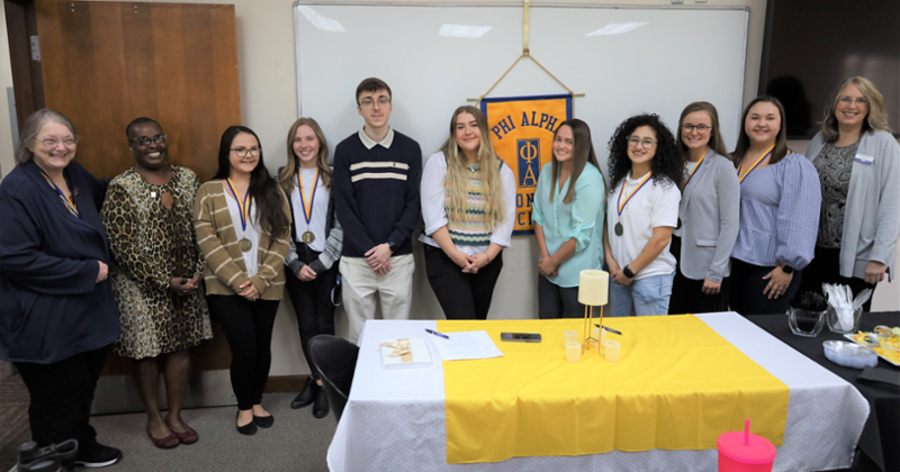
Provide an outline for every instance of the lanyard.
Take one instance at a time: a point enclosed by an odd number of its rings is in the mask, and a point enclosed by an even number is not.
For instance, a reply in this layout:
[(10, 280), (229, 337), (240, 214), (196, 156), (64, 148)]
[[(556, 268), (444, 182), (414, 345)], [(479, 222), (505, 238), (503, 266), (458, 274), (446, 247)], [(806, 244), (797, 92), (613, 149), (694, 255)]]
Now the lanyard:
[(44, 178), (55, 188), (63, 202), (72, 215), (79, 216), (81, 215), (75, 205), (74, 200), (70, 195), (70, 197), (66, 197), (62, 190), (55, 183), (41, 168), (41, 172)]
[[(697, 163), (697, 164), (694, 168), (690, 173), (683, 184), (682, 189), (683, 190), (686, 188), (692, 177), (700, 167), (704, 161), (705, 157), (708, 152), (706, 152)], [(685, 162), (683, 166), (683, 174), (685, 169), (688, 162)]]
[(312, 187), (310, 204), (308, 207), (305, 203), (305, 198), (303, 190), (302, 178), (299, 168), (297, 174), (298, 190), (300, 194), (302, 207), (304, 212), (304, 218), (308, 227), (310, 224), (316, 191), (316, 187), (319, 179), (319, 170), (317, 167), (314, 183)]
[(744, 165), (746, 160), (746, 156), (742, 162), (739, 170), (738, 171), (739, 181), (741, 184), (748, 174), (757, 168), (757, 166), (767, 157), (771, 154), (775, 146), (774, 143), (748, 170), (744, 171)]
[(244, 196), (243, 201), (239, 198), (231, 180), (227, 178), (227, 182), (231, 191), (234, 196), (235, 200), (238, 204), (241, 222), (242, 224), (242, 230), (246, 231), (247, 220), (247, 216), (249, 212), (248, 204), (249, 190)]
[(631, 193), (627, 198), (623, 204), (622, 201), (622, 195), (626, 186), (624, 181), (620, 191), (617, 202), (617, 208), (618, 214), (620, 217), (625, 207), (633, 196), (648, 182), (652, 175), (651, 171)]

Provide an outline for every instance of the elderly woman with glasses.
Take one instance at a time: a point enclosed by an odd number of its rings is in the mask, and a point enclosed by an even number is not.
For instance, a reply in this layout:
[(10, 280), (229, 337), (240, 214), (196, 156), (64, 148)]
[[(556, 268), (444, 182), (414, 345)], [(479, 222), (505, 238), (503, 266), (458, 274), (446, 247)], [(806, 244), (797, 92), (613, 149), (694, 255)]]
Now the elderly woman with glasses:
[(610, 291), (611, 316), (642, 316), (667, 314), (675, 270), (675, 258), (668, 249), (672, 233), (677, 221), (683, 161), (674, 137), (656, 114), (633, 116), (620, 124), (609, 142), (608, 166), (612, 190), (608, 197), (605, 239), (605, 255), (611, 278)]
[(33, 440), (41, 447), (71, 439), (80, 442), (76, 464), (92, 467), (109, 466), (121, 458), (120, 450), (97, 443), (96, 433), (89, 421), (92, 400), (99, 375), (105, 365), (110, 345), (120, 336), (119, 316), (107, 275), (109, 258), (107, 234), (100, 219), (99, 210), (106, 192), (106, 183), (95, 178), (75, 160), (78, 136), (71, 122), (57, 110), (41, 109), (26, 119), (15, 155), (18, 164), (0, 183), (0, 340), (0, 358), (15, 364), (30, 393), (29, 420)]
[[(814, 259), (804, 274), (800, 290), (821, 290), (821, 283), (837, 283), (849, 285), (854, 293), (871, 288), (886, 277), (892, 278), (895, 272), (897, 243), (900, 231), (900, 146), (892, 135), (882, 95), (871, 81), (862, 77), (853, 77), (841, 83), (835, 90), (827, 106), (821, 128), (810, 144), (807, 153), (819, 173), (821, 185), (822, 201)], [(871, 298), (864, 306), (865, 311), (870, 310)]]
[[(121, 313), (122, 333), (114, 349), (117, 354), (135, 360), (135, 380), (148, 414), (146, 429), (149, 438), (158, 448), (171, 448), (181, 444), (192, 444), (199, 439), (198, 433), (181, 419), (181, 408), (186, 393), (190, 372), (190, 355), (187, 349), (213, 337), (200, 279), (203, 265), (193, 226), (194, 199), (201, 182), (192, 170), (167, 163), (167, 138), (158, 122), (150, 118), (137, 118), (126, 127), (126, 135), (136, 165), (111, 181), (101, 214), (109, 236), (114, 263), (111, 269), (113, 292)], [(165, 379), (169, 413), (164, 420), (159, 412), (158, 387), (160, 371)]]

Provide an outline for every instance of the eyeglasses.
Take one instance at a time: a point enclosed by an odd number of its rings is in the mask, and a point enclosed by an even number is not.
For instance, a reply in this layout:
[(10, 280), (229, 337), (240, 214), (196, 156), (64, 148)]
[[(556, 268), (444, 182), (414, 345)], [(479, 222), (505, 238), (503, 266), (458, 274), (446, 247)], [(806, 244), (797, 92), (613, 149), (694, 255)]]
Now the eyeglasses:
[(242, 147), (236, 148), (231, 148), (231, 151), (235, 153), (238, 157), (245, 158), (249, 156), (258, 157), (261, 153), (261, 148), (259, 147), (246, 148)]
[(380, 107), (385, 107), (392, 102), (390, 98), (381, 97), (376, 100), (378, 101), (368, 98), (364, 99), (360, 101), (360, 107), (365, 108), (372, 108), (376, 102)]
[(842, 96), (837, 100), (841, 103), (845, 105), (849, 105), (853, 103), (860, 106), (864, 106), (869, 104), (869, 99), (864, 97), (854, 98), (856, 99), (846, 96)]
[(63, 138), (62, 140), (53, 137), (43, 138), (40, 142), (43, 146), (47, 148), (56, 148), (61, 142), (65, 148), (74, 148), (77, 143), (77, 139), (71, 137)]
[(689, 124), (685, 123), (682, 127), (684, 133), (688, 133), (688, 134), (692, 132), (696, 129), (699, 134), (704, 134), (712, 129), (711, 127), (704, 124), (696, 125)]
[(152, 142), (158, 145), (162, 145), (166, 144), (167, 140), (167, 134), (161, 134), (155, 136), (151, 138), (144, 136), (132, 139), (130, 142), (139, 146), (144, 147), (149, 146)]
[(650, 138), (643, 138), (643, 139), (636, 137), (630, 137), (628, 140), (628, 145), (631, 147), (636, 147), (640, 145), (646, 148), (651, 148), (657, 144), (657, 141)]

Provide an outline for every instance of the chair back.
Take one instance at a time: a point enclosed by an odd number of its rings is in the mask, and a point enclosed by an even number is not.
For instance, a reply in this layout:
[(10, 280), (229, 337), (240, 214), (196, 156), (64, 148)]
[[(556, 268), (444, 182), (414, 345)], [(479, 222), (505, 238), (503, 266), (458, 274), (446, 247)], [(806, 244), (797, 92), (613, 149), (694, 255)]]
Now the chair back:
[(337, 420), (339, 421), (349, 396), (359, 349), (356, 345), (335, 336), (322, 334), (314, 337), (309, 341), (308, 348), (311, 362), (321, 377), (327, 397)]

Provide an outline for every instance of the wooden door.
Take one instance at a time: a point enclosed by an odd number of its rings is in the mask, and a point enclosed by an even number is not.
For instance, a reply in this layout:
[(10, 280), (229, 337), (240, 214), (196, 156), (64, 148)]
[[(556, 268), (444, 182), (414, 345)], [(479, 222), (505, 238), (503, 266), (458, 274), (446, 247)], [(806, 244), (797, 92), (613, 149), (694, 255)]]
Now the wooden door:
[(45, 106), (62, 112), (73, 121), (80, 136), (78, 160), (98, 177), (113, 177), (133, 165), (133, 159), (127, 147), (125, 127), (135, 117), (148, 116), (160, 122), (169, 137), (169, 159), (171, 163), (191, 168), (204, 180), (211, 178), (217, 168), (217, 153), (221, 133), (229, 126), (239, 124), (241, 116), (234, 5), (224, 5), (36, 0), (35, 5), (40, 47)]
[[(134, 118), (145, 116), (157, 119), (168, 136), (169, 163), (191, 168), (205, 181), (213, 176), (217, 168), (217, 155), (221, 134), (228, 126), (241, 124), (241, 117), (234, 5), (223, 5), (35, 0), (35, 7), (41, 57), (40, 69), (45, 107), (59, 110), (72, 120), (80, 136), (77, 160), (97, 177), (112, 177), (133, 166), (133, 158), (127, 146), (125, 127)], [(129, 360), (112, 356), (103, 374), (107, 382), (98, 386), (97, 398), (115, 399), (116, 405), (102, 412), (141, 409), (137, 394), (127, 376), (131, 369)], [(214, 339), (193, 349), (194, 370), (221, 375), (230, 363), (230, 351), (220, 327), (214, 322)], [(186, 406), (222, 403), (218, 400), (191, 399), (197, 393), (192, 391)]]

